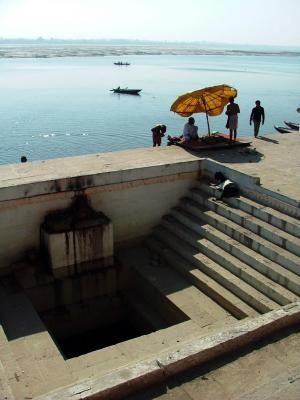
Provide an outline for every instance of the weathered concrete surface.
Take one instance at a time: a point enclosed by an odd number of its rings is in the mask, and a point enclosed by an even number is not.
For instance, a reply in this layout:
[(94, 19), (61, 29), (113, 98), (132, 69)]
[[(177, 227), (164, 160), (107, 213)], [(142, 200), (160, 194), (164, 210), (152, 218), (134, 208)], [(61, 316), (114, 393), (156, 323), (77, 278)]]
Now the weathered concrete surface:
[[(130, 168), (126, 168), (126, 157), (123, 171), (120, 162), (121, 154), (118, 161), (107, 172), (104, 165), (100, 163), (99, 168), (95, 169), (95, 156), (87, 156), (83, 159), (49, 160), (49, 171), (42, 174), (43, 170), (43, 162), (31, 163), (32, 168), (27, 169), (27, 183), (22, 183), (22, 174), (15, 180), (6, 179), (5, 173), (11, 166), (4, 166), (2, 172), (0, 166), (0, 184), (5, 186), (0, 188), (0, 273), (5, 274), (10, 269), (10, 265), (24, 257), (28, 250), (39, 247), (40, 225), (49, 212), (66, 208), (70, 205), (74, 197), (84, 193), (89, 199), (94, 210), (102, 212), (113, 221), (114, 243), (116, 247), (132, 241), (140, 240), (144, 236), (148, 235), (161, 218), (170, 208), (175, 205), (180, 197), (197, 178), (199, 173), (199, 160), (184, 163), (173, 159), (173, 163), (169, 163), (164, 159), (165, 164), (155, 163), (153, 159), (140, 168), (134, 167), (143, 164), (141, 158), (135, 163), (131, 161)], [(129, 152), (126, 156), (133, 160), (137, 159), (139, 152)], [(64, 165), (68, 162), (74, 167), (74, 175), (67, 175), (72, 173), (72, 169)], [(81, 169), (87, 159), (90, 163), (86, 170)], [(54, 164), (56, 168), (49, 174)]]
[(200, 400), (298, 400), (300, 391), (300, 365), (299, 352), (300, 344), (299, 325), (293, 328), (271, 337), (234, 354), (224, 358), (213, 361), (199, 368), (192, 369), (173, 378), (160, 385), (156, 385), (148, 389), (126, 398), (126, 400)]
[(255, 152), (247, 149), (220, 151), (218, 153), (208, 152), (201, 155), (207, 157), (224, 164), (241, 172), (260, 178), (261, 184), (265, 187), (294, 199), (300, 200), (300, 187), (299, 183), (300, 171), (299, 155), (300, 147), (300, 132), (286, 134), (276, 134), (263, 137), (253, 138), (251, 149), (256, 149)]
[[(217, 357), (239, 348), (242, 346), (246, 346), (262, 338), (268, 333), (270, 335), (278, 330), (290, 325), (292, 321), (298, 325), (300, 321), (300, 303), (295, 303), (280, 310), (277, 310), (250, 320), (243, 321), (236, 324), (232, 327), (210, 336), (197, 338), (197, 334), (193, 339), (175, 347), (171, 350), (159, 354), (153, 358), (138, 362), (133, 365), (129, 365), (124, 368), (118, 369), (111, 373), (98, 378), (83, 380), (80, 385), (74, 385), (37, 397), (37, 400), (65, 400), (70, 399), (74, 400), (95, 398), (99, 399), (122, 399), (127, 394), (135, 390), (139, 387), (153, 383), (162, 381), (166, 378)], [(298, 380), (298, 375), (295, 369), (292, 373), (293, 379)], [(203, 397), (197, 397), (198, 395), (196, 390), (191, 398), (196, 400)]]
[(253, 140), (251, 149), (255, 148), (257, 152), (252, 152), (247, 149), (232, 149), (206, 152), (194, 154), (175, 146), (156, 148), (150, 148), (72, 157), (19, 164), (4, 165), (0, 167), (0, 189), (38, 182), (51, 182), (55, 187), (55, 181), (69, 177), (76, 177), (89, 176), (101, 173), (111, 173), (119, 171), (126, 175), (126, 179), (129, 180), (131, 170), (139, 168), (146, 168), (165, 165), (170, 165), (183, 162), (195, 162), (200, 159), (207, 157), (224, 164), (241, 172), (260, 178), (263, 185), (273, 190), (283, 193), (292, 198), (300, 199), (300, 187), (297, 183), (297, 179), (300, 175), (299, 153), (300, 145), (300, 132), (285, 134), (276, 134), (258, 138)]
[[(201, 157), (207, 156), (245, 174), (259, 177), (263, 186), (289, 196), (299, 202), (299, 184), (300, 168), (299, 161), (300, 137), (299, 133), (288, 135), (276, 135), (267, 141), (262, 139), (255, 140), (258, 153), (231, 150), (207, 154), (193, 155), (177, 147), (154, 149), (147, 149), (46, 161), (1, 167), (0, 191), (3, 208), (14, 204), (9, 199), (17, 199), (9, 217), (0, 220), (8, 225), (14, 218), (18, 220), (20, 210), (18, 201), (34, 205), (34, 195), (47, 198), (41, 201), (41, 206), (46, 201), (52, 203), (52, 196), (66, 196), (58, 191), (74, 192), (80, 188), (88, 188), (91, 193), (97, 189), (97, 185), (121, 185), (139, 181), (138, 191), (145, 192), (142, 179), (143, 175), (151, 182), (157, 183), (156, 178), (159, 171), (161, 179), (160, 186), (162, 190), (168, 183), (162, 179), (171, 175), (175, 181), (177, 173), (194, 174), (201, 162)], [(107, 354), (99, 369), (94, 354), (73, 363), (65, 362), (57, 355), (61, 369), (67, 368), (68, 374), (61, 373), (63, 383), (58, 382), (58, 386), (71, 385), (67, 395), (73, 399), (86, 397), (101, 390), (108, 399), (107, 394), (113, 387), (121, 388), (119, 396), (123, 397), (126, 391), (121, 391), (132, 384), (134, 390), (146, 384), (165, 379), (165, 371), (178, 372), (183, 367), (195, 365), (195, 353), (187, 351), (198, 348), (194, 327), (188, 320), (186, 332), (179, 326), (172, 327), (178, 338), (190, 339), (193, 346), (178, 355), (176, 350), (175, 355), (184, 357), (168, 363), (169, 354), (162, 354), (160, 331), (153, 336), (153, 343), (149, 342), (146, 337), (138, 339), (144, 354), (149, 359), (148, 347), (155, 348), (161, 353), (144, 364), (137, 363), (130, 369), (110, 373), (105, 368), (118, 366), (120, 361), (127, 364), (132, 350), (136, 349), (136, 342), (128, 343), (119, 346), (121, 350), (113, 360), (114, 354)], [(263, 399), (284, 397), (285, 392), (290, 394), (289, 400), (294, 399), (299, 382), (299, 349), (299, 334), (294, 334), (294, 341), (282, 338), (282, 346), (274, 348), (274, 357), (264, 364), (264, 353), (257, 352), (260, 357), (251, 359), (241, 358), (241, 363), (233, 367), (230, 363), (219, 381), (213, 376), (210, 383), (212, 389), (206, 390), (208, 382), (206, 378), (199, 377), (196, 384), (190, 377), (190, 388), (177, 387), (168, 398), (199, 399), (200, 393), (207, 398), (250, 399)], [(19, 375), (14, 375), (13, 363), (8, 359), (7, 363), (13, 367), (9, 371), (13, 374), (5, 378), (5, 367), (0, 366), (4, 379), (0, 380), (4, 395), (10, 396), (8, 383), (5, 379), (15, 379), (22, 399), (27, 396), (18, 382)], [(245, 330), (241, 328), (239, 339), (234, 343), (241, 345), (240, 338), (252, 334), (248, 325)], [(264, 378), (260, 386), (257, 365), (263, 365)], [(63, 207), (70, 196), (58, 198)], [(97, 193), (99, 205), (103, 206), (101, 190)], [(288, 160), (282, 165), (282, 154), (288, 154)], [(40, 216), (44, 214), (45, 210), (36, 216), (36, 225), (40, 223)], [(228, 373), (231, 368), (238, 378), (234, 379)], [(28, 363), (26, 356), (22, 361), (30, 368), (30, 353)], [(62, 399), (62, 392), (58, 391), (56, 399)], [(274, 359), (285, 360), (281, 363), (275, 363)], [(16, 232), (15, 227), (11, 233), (15, 238)], [(2, 250), (7, 252), (9, 248), (4, 245)], [(34, 380), (39, 373), (38, 369), (34, 373)], [(257, 340), (259, 336), (254, 335), (252, 339)], [(225, 350), (220, 342), (219, 349)], [(279, 187), (278, 182), (282, 182), (284, 186)], [(185, 358), (192, 362), (185, 364)], [(120, 192), (124, 191), (124, 186), (120, 187)], [(24, 229), (24, 235), (28, 235), (28, 231)], [(182, 303), (187, 307), (192, 305)], [(217, 356), (222, 353), (212, 353)], [(52, 398), (46, 395), (42, 398)], [(282, 312), (276, 310), (271, 313)], [(20, 231), (24, 228), (19, 226)]]
[(167, 176), (173, 174), (180, 174), (195, 171), (200, 159), (177, 147), (163, 147), (159, 149), (150, 148), (72, 157), (0, 166), (0, 201), (8, 200), (60, 192), (82, 190), (88, 187), (117, 184), (143, 179), (156, 178), (160, 176)]

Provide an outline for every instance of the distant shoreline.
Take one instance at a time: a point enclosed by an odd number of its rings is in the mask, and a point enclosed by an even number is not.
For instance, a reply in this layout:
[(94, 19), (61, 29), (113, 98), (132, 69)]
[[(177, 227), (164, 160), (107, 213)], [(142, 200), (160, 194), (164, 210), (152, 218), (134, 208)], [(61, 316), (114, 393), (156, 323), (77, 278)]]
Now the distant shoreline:
[(224, 49), (204, 49), (199, 47), (183, 46), (176, 46), (136, 45), (60, 45), (30, 45), (26, 44), (22, 45), (2, 44), (0, 47), (0, 58), (44, 58), (67, 57), (89, 57), (112, 56), (149, 55), (204, 55), (245, 56), (289, 56), (294, 57), (300, 56), (300, 52), (294, 51), (262, 51), (246, 50)]

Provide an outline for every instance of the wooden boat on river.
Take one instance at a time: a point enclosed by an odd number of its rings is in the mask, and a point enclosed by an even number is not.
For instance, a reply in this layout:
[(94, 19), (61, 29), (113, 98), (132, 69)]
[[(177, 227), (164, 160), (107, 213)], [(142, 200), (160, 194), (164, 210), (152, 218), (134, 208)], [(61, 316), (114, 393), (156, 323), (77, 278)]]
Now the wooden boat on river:
[(131, 64), (127, 62), (117, 61), (119, 62), (114, 62), (114, 65), (122, 66), (125, 65), (123, 66), (128, 66)]
[(113, 93), (125, 94), (138, 95), (141, 91), (143, 89), (137, 89), (121, 88), (119, 87), (117, 88), (109, 90), (115, 92)]
[(296, 123), (284, 121), (284, 122), (289, 128), (294, 130), (299, 131), (299, 123)]
[(297, 130), (289, 128), (278, 126), (274, 126), (275, 129), (280, 133), (284, 134), (288, 133), (297, 132)]

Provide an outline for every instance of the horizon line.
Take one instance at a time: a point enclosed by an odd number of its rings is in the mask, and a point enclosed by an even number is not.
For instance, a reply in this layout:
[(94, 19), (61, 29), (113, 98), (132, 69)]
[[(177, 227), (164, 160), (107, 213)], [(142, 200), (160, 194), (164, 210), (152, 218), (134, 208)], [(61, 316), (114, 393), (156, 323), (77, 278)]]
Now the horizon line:
[(230, 46), (261, 47), (269, 47), (296, 48), (300, 48), (300, 44), (298, 45), (276, 44), (265, 44), (243, 43), (222, 42), (199, 40), (188, 41), (170, 40), (163, 40), (141, 39), (117, 38), (57, 38), (53, 37), (45, 38), (41, 36), (35, 37), (0, 37), (0, 43), (5, 41), (12, 42), (22, 42), (26, 41), (31, 42), (83, 42), (112, 42), (116, 43), (120, 42), (123, 43), (166, 44), (185, 44), (194, 45), (198, 44), (207, 45)]

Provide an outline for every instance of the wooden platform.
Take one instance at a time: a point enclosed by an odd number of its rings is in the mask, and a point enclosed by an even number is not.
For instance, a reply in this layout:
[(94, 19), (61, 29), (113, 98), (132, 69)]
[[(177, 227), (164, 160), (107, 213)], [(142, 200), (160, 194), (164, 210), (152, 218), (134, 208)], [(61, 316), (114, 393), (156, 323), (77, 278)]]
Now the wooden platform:
[(215, 149), (219, 149), (239, 147), (249, 146), (252, 142), (244, 139), (237, 138), (235, 142), (230, 142), (229, 138), (230, 138), (229, 134), (219, 133), (217, 134), (213, 134), (209, 136), (205, 136), (196, 141), (186, 142), (177, 142), (173, 143), (169, 142), (168, 145), (176, 145), (188, 150), (199, 152), (206, 150)]

